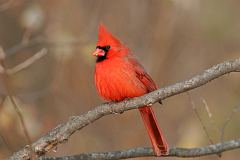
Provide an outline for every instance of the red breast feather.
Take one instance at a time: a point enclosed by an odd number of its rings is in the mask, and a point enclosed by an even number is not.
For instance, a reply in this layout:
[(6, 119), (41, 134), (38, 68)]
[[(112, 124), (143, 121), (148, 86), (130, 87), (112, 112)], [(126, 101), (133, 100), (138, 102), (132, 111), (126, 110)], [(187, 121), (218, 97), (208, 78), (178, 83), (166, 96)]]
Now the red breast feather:
[(103, 97), (104, 99), (112, 101), (120, 101), (126, 98), (130, 98), (142, 95), (146, 93), (147, 93), (147, 89), (145, 85), (141, 82), (137, 76), (137, 74), (134, 70), (133, 65), (126, 58), (124, 59), (116, 57), (117, 58), (107, 59), (102, 62), (96, 64), (95, 77), (95, 84), (98, 91), (99, 95)]

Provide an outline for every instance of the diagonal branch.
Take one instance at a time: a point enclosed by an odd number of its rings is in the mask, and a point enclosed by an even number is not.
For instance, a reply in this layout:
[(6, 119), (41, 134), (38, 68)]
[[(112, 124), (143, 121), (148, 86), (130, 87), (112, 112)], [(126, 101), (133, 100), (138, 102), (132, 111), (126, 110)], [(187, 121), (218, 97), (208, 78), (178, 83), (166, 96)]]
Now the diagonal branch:
[(48, 50), (45, 48), (42, 49), (31, 57), (26, 60), (18, 65), (10, 69), (6, 69), (6, 71), (8, 75), (12, 75), (20, 71), (21, 71), (26, 68), (33, 64), (35, 62), (42, 58), (43, 56), (47, 54)]
[(7, 72), (7, 69), (5, 67), (5, 62), (4, 64), (5, 57), (5, 53), (0, 45), (0, 64), (1, 72), (3, 75), (3, 82), (5, 86), (6, 90), (7, 93), (14, 108), (20, 121), (21, 127), (22, 125), (23, 132), (27, 140), (28, 144), (31, 144), (31, 139), (26, 126), (22, 113), (19, 106), (17, 104), (14, 98), (13, 97), (14, 95), (13, 90), (11, 86), (10, 79), (9, 81), (9, 76)]
[[(117, 151), (107, 152), (103, 152), (89, 153), (70, 156), (60, 157), (44, 157), (38, 159), (40, 160), (107, 160), (105, 159), (110, 160), (125, 159), (129, 158), (146, 157), (154, 157), (155, 155), (151, 147), (139, 147), (137, 148)], [(204, 147), (196, 148), (182, 148), (174, 147), (170, 148), (169, 153), (169, 154), (165, 156), (169, 157), (178, 157), (189, 158), (198, 157), (216, 154), (219, 154), (223, 152), (231, 150), (240, 148), (240, 139), (236, 140), (233, 140), (215, 144)]]
[[(149, 105), (155, 103), (172, 96), (188, 91), (201, 86), (225, 74), (233, 72), (240, 70), (240, 58), (237, 59), (226, 61), (210, 68), (188, 80), (171, 85), (157, 90), (146, 95), (117, 103), (110, 103), (101, 105), (96, 107), (92, 110), (82, 115), (70, 117), (68, 121), (64, 123), (59, 125), (48, 133), (39, 139), (30, 146), (28, 146), (12, 155), (9, 159), (12, 160), (26, 160), (31, 158), (31, 154), (35, 154), (38, 156), (44, 155), (58, 145), (67, 141), (72, 134), (78, 130), (79, 130), (93, 122), (107, 115), (118, 113), (122, 113), (125, 111), (138, 108), (138, 107), (143, 106)], [(31, 153), (31, 150), (35, 152)]]
[[(205, 133), (208, 139), (209, 143), (213, 145), (214, 143), (211, 137), (210, 138), (210, 134), (209, 134), (205, 125), (201, 117), (199, 112), (198, 111), (196, 106), (190, 94), (187, 92), (188, 97), (190, 102), (192, 106), (192, 108), (197, 117), (200, 122)], [(219, 159), (221, 156), (219, 153), (218, 155)]]

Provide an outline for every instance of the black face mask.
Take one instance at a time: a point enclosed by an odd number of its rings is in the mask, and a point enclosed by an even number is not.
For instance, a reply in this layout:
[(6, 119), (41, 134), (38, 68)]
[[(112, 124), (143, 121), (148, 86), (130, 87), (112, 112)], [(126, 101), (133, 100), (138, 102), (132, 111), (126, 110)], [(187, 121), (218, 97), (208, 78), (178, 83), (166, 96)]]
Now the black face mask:
[(102, 49), (105, 53), (105, 54), (106, 55), (102, 56), (97, 57), (96, 63), (97, 62), (101, 62), (107, 58), (108, 50), (109, 52), (110, 46), (108, 45), (106, 46), (99, 46), (95, 47), (98, 49)]

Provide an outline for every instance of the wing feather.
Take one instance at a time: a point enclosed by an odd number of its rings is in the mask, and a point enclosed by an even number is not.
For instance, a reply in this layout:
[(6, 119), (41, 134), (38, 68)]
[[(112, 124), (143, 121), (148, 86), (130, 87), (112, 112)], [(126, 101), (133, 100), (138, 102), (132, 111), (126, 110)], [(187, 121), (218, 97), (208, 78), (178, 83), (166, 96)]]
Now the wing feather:
[(137, 78), (147, 87), (148, 92), (151, 92), (157, 89), (157, 87), (153, 80), (152, 79), (147, 73), (143, 67), (137, 60), (137, 59), (132, 56), (129, 56), (128, 59), (129, 63), (130, 62), (134, 69), (136, 73)]

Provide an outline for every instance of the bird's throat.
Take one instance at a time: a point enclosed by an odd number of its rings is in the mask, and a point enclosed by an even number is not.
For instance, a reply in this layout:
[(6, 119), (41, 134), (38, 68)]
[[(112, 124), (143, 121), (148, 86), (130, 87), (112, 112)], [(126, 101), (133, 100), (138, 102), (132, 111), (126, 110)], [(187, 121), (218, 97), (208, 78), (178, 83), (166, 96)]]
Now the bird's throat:
[(107, 59), (107, 54), (106, 52), (104, 56), (98, 56), (96, 62), (97, 63), (101, 62)]

